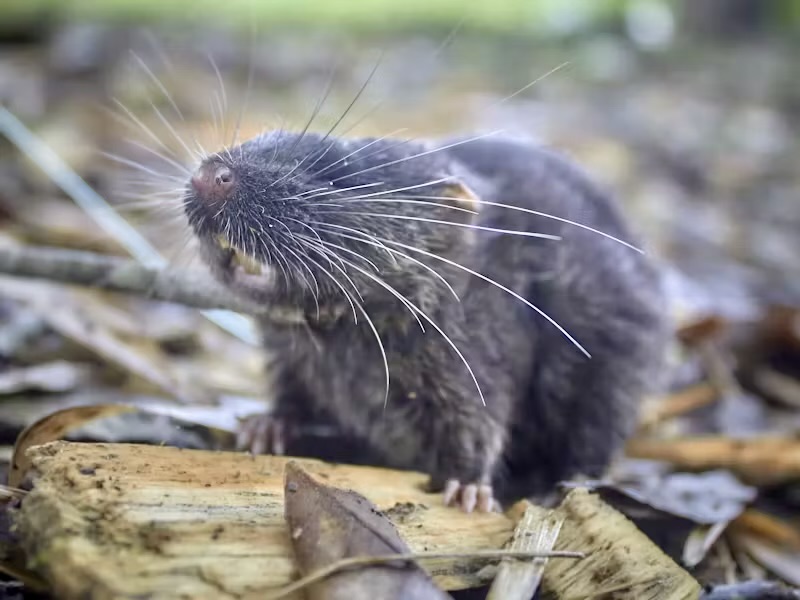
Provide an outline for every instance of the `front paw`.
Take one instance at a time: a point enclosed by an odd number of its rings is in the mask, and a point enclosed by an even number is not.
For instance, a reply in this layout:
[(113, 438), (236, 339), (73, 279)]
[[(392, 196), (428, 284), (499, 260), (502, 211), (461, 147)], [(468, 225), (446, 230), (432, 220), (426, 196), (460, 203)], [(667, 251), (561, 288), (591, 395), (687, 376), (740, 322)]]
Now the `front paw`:
[(255, 455), (264, 454), (283, 455), (286, 449), (287, 423), (285, 419), (272, 415), (262, 413), (248, 417), (240, 421), (236, 439), (236, 449), (240, 451), (248, 451)]

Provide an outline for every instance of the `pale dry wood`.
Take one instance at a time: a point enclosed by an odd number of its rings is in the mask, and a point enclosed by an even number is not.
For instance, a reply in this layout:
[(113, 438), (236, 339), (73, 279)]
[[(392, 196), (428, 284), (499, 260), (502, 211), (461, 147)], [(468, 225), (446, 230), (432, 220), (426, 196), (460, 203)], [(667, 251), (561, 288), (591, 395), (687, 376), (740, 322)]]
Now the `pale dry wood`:
[(618, 600), (686, 600), (699, 598), (701, 587), (694, 579), (656, 546), (626, 517), (603, 502), (598, 496), (583, 489), (572, 490), (559, 507), (551, 511), (531, 505), (528, 510), (541, 518), (564, 519), (554, 550), (567, 549), (583, 551), (588, 555), (580, 561), (549, 561), (544, 572), (541, 586), (545, 598), (575, 599), (603, 597)]
[[(35, 484), (15, 518), (24, 548), (36, 568), (59, 592), (59, 598), (130, 598), (143, 595), (154, 600), (182, 597), (203, 598), (239, 598), (252, 590), (283, 587), (296, 577), (292, 564), (292, 551), (284, 519), (283, 478), (287, 458), (134, 445), (55, 442), (29, 449)], [(305, 470), (325, 483), (360, 492), (388, 514), (413, 552), (465, 553), (503, 547), (511, 536), (515, 523), (503, 514), (466, 514), (442, 505), (439, 495), (424, 493), (425, 474), (330, 464), (312, 460), (297, 460)], [(442, 559), (423, 563), (438, 585), (448, 590), (486, 584), (485, 559)]]
[[(548, 552), (552, 550), (563, 524), (563, 518), (550, 515), (543, 519), (542, 510), (523, 500), (509, 510), (510, 515), (521, 513), (508, 549), (516, 551)], [(530, 600), (540, 583), (548, 559), (543, 557), (528, 561), (522, 561), (510, 559), (504, 559), (499, 566), (497, 574), (486, 600)]]

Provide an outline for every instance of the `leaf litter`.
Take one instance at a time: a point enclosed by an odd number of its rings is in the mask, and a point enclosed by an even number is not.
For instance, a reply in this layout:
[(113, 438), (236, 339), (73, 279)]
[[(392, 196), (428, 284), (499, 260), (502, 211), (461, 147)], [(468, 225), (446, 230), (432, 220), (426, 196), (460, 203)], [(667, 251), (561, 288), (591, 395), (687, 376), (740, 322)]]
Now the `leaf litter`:
[[(740, 92), (711, 105), (696, 82), (673, 75), (659, 82), (638, 71), (636, 80), (618, 82), (613, 90), (587, 82), (556, 81), (533, 103), (522, 98), (505, 109), (470, 117), (489, 127), (501, 122), (538, 131), (553, 144), (569, 148), (601, 178), (608, 178), (656, 247), (670, 260), (669, 284), (678, 321), (668, 393), (645, 404), (639, 431), (606, 481), (570, 483), (567, 487), (587, 487), (635, 521), (672, 557), (703, 582), (731, 584), (761, 576), (800, 586), (800, 502), (800, 294), (796, 258), (800, 226), (784, 216), (800, 192), (798, 173), (788, 157), (797, 156), (799, 135), (779, 100), (762, 105)], [(269, 403), (269, 389), (262, 374), (263, 360), (257, 349), (230, 336), (188, 309), (91, 291), (4, 278), (0, 282), (0, 432), (7, 447), (21, 434), (11, 462), (9, 483), (22, 483), (24, 448), (83, 428), (94, 441), (165, 441), (165, 428), (177, 428), (169, 443), (190, 447), (230, 445), (237, 418)], [(47, 143), (97, 189), (111, 191), (118, 173), (84, 152), (88, 146), (116, 152), (128, 132), (90, 110), (88, 99), (105, 102), (103, 82), (119, 88), (123, 72), (99, 56), (81, 84), (65, 64), (44, 70), (52, 39), (30, 49), (10, 51), (0, 64), (14, 70), (16, 52), (34, 53), (36, 68), (21, 72), (11, 107), (36, 127)], [(119, 254), (125, 253), (119, 241), (101, 233), (38, 169), (7, 146), (0, 146), (0, 239)], [(409, 103), (404, 117), (414, 129), (433, 133), (454, 123), (444, 71), (434, 78), (439, 86), (421, 102), (399, 83), (397, 99)], [(186, 51), (169, 58), (182, 64), (175, 98), (191, 115), (182, 130), (208, 129), (194, 84), (210, 81)], [(298, 57), (293, 65), (263, 64), (266, 86), (313, 79), (326, 59), (291, 50), (297, 43), (277, 36), (272, 45), (289, 50), (272, 54)], [(293, 95), (260, 93), (264, 100), (243, 125), (251, 133), (262, 116), (291, 108)], [(706, 85), (719, 90), (741, 82), (741, 70), (718, 68)], [(721, 149), (710, 142), (736, 123), (740, 140), (763, 139), (763, 148), (740, 142)], [(129, 99), (137, 109), (147, 107), (145, 86), (128, 85)], [(237, 42), (220, 35), (218, 45), (228, 52), (230, 68), (236, 64)], [(125, 413), (126, 419), (108, 419), (109, 428), (92, 428), (86, 419)], [(45, 77), (74, 91), (57, 98), (42, 84)], [(127, 416), (162, 415), (162, 427), (150, 420), (133, 429)], [(733, 227), (720, 199), (730, 197), (742, 226)], [(758, 197), (769, 198), (758, 211), (751, 199), (755, 183), (763, 186)], [(759, 126), (795, 134), (762, 136)], [(722, 585), (716, 585), (706, 597), (723, 597)], [(159, 69), (159, 76), (169, 80), (170, 70)], [(58, 113), (44, 108), (61, 104)]]

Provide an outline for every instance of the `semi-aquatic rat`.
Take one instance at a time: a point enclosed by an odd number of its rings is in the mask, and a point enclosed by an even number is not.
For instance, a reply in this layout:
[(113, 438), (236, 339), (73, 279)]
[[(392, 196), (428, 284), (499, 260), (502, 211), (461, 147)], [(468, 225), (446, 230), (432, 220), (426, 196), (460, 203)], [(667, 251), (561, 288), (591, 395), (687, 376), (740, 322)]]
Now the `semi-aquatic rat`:
[(428, 141), (382, 139), (337, 139), (307, 132), (273, 131), (205, 158), (187, 186), (185, 209), (211, 271), (236, 294), (295, 313), (297, 319), (261, 319), (276, 407), (272, 414), (252, 422), (243, 435), (250, 448), (280, 453), (284, 428), (301, 420), (331, 419), (344, 434), (363, 441), (390, 466), (427, 471), (433, 489), (443, 490), (446, 502), (488, 511), (495, 501), (546, 493), (559, 481), (576, 475), (600, 476), (635, 423), (639, 401), (657, 382), (668, 331), (658, 270), (649, 258), (626, 244), (635, 243), (615, 204), (566, 158), (527, 142), (489, 136)]

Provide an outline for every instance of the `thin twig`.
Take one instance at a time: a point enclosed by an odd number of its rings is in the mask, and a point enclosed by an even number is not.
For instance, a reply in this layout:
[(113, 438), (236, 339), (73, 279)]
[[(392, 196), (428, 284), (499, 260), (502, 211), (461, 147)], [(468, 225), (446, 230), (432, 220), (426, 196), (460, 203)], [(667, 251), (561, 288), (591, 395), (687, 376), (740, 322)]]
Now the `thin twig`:
[(493, 559), (510, 558), (525, 559), (548, 558), (564, 558), (581, 559), (585, 557), (585, 553), (570, 551), (532, 552), (528, 551), (489, 550), (458, 553), (430, 552), (351, 557), (342, 559), (319, 569), (283, 588), (279, 591), (271, 595), (257, 597), (269, 600), (278, 600), (344, 570), (356, 567), (383, 565), (396, 562), (405, 562), (423, 560), (452, 559)]
[(28, 493), (27, 491), (22, 489), (5, 485), (0, 484), (0, 502), (5, 501), (16, 499), (21, 499), (25, 497)]
[[(0, 132), (26, 155), (111, 237), (116, 240), (139, 262), (150, 267), (163, 267), (168, 263), (151, 244), (118, 214), (116, 210), (95, 191), (49, 147), (10, 112), (0, 105)], [(204, 316), (243, 341), (257, 345), (259, 341), (248, 321), (239, 315), (217, 311), (204, 311)]]
[[(0, 272), (9, 275), (47, 280), (145, 296), (152, 299), (182, 304), (201, 309), (223, 309), (250, 315), (263, 315), (268, 310), (264, 307), (247, 301), (232, 293), (201, 271), (180, 270), (169, 267), (146, 267), (132, 260), (89, 252), (43, 247), (21, 246), (0, 246)], [(286, 322), (299, 322), (303, 316), (296, 310), (271, 306), (269, 310), (269, 318)]]

